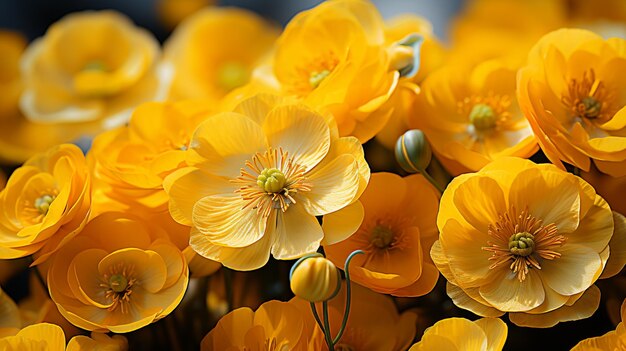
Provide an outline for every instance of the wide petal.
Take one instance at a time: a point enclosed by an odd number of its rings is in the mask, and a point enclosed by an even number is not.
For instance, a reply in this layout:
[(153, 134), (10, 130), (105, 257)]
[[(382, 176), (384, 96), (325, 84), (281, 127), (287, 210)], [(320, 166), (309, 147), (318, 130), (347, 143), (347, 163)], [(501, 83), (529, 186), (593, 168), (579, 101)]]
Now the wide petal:
[(214, 244), (207, 240), (205, 236), (197, 230), (192, 228), (190, 235), (190, 246), (198, 253), (204, 257), (221, 263), (225, 266), (232, 269), (243, 271), (248, 271), (260, 268), (268, 262), (270, 253), (270, 248), (273, 242), (273, 238), (269, 235), (266, 235), (256, 242), (251, 245), (244, 247), (227, 247)]
[(338, 210), (352, 203), (359, 188), (359, 178), (358, 165), (354, 157), (348, 154), (342, 154), (334, 160), (321, 168), (317, 167), (307, 174), (307, 182), (312, 185), (312, 191), (303, 193), (298, 198), (303, 198), (303, 203), (307, 211), (312, 215), (324, 215)]
[(475, 175), (459, 185), (454, 194), (454, 204), (466, 221), (474, 227), (477, 231), (486, 233), (489, 225), (498, 219), (499, 214), (504, 213), (507, 209), (503, 191), (497, 181), (490, 177)]
[(272, 222), (268, 223), (268, 234), (275, 237), (272, 247), (271, 252), (274, 258), (279, 259), (294, 259), (309, 253), (315, 252), (319, 247), (324, 234), (320, 225), (315, 217), (307, 213), (303, 206), (296, 204), (289, 207), (286, 212), (277, 214), (275, 227), (272, 228)]
[[(446, 285), (446, 291), (447, 295), (451, 298), (455, 305), (459, 307), (470, 311), (480, 316), (485, 317), (498, 317), (503, 316), (504, 312), (492, 307), (485, 304), (473, 298), (465, 291), (459, 287), (449, 282)], [(473, 288), (477, 292), (479, 288)]]
[(609, 243), (610, 251), (610, 255), (600, 279), (610, 278), (611, 277), (618, 274), (626, 264), (626, 217), (614, 211), (613, 210), (614, 228), (614, 232)]
[(487, 346), (486, 351), (498, 351), (502, 350), (506, 341), (508, 330), (507, 325), (501, 319), (497, 318), (483, 318), (473, 322), (480, 327), (487, 336)]
[(558, 250), (562, 256), (553, 260), (543, 260), (541, 263), (541, 273), (543, 281), (558, 293), (564, 295), (573, 295), (586, 290), (591, 286), (599, 274), (598, 271), (603, 268), (603, 263), (599, 254), (590, 248), (580, 245), (570, 244), (566, 244)]
[(499, 310), (509, 312), (528, 311), (542, 304), (545, 298), (545, 294), (541, 279), (536, 271), (531, 269), (523, 281), (520, 282), (517, 277), (507, 266), (496, 268), (498, 270), (492, 281), (479, 289), (480, 295), (490, 304)]
[(322, 229), (324, 232), (324, 238), (322, 242), (323, 245), (333, 245), (346, 239), (357, 231), (363, 221), (364, 215), (364, 208), (360, 201), (358, 201), (341, 209), (341, 210), (324, 215), (322, 225)]

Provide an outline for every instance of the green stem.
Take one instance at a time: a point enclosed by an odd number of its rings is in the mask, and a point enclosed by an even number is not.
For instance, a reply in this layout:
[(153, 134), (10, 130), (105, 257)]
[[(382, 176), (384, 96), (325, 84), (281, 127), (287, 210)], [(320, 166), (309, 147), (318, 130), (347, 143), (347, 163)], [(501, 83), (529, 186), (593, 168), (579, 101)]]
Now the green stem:
[(428, 172), (424, 169), (420, 169), (419, 171), (442, 195), (444, 188), (440, 186), (434, 178), (428, 174)]
[(326, 342), (330, 351), (334, 351), (334, 343), (331, 335), (329, 319), (328, 307), (328, 303), (329, 302), (325, 301), (322, 304), (323, 308), (324, 328)]
[(310, 303), (311, 309), (315, 319), (322, 332), (325, 334), (325, 331), (324, 326), (320, 318), (316, 309), (315, 303), (311, 302)]
[(337, 344), (341, 338), (346, 328), (349, 315), (350, 311), (351, 301), (351, 283), (349, 270), (349, 266), (351, 261), (356, 255), (360, 254), (364, 254), (364, 251), (360, 250), (356, 250), (349, 255), (346, 260), (345, 264), (346, 286), (346, 300), (344, 313), (343, 318), (340, 329), (333, 341), (333, 345)]

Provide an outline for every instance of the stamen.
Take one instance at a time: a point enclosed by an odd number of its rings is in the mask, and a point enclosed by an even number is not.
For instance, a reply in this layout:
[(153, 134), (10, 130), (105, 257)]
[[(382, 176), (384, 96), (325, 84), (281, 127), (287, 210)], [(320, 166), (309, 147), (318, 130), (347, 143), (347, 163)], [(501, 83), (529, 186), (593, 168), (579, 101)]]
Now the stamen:
[(379, 226), (374, 227), (371, 233), (371, 243), (378, 248), (382, 249), (386, 248), (390, 246), (394, 238), (394, 233), (389, 227), (385, 226), (377, 225)]
[(134, 276), (134, 267), (131, 265), (125, 265), (123, 262), (110, 267), (109, 272), (105, 273), (104, 278), (105, 283), (99, 284), (102, 288), (106, 289), (105, 294), (106, 299), (112, 300), (112, 304), (108, 309), (108, 311), (113, 312), (119, 307), (123, 314), (130, 312), (131, 296), (133, 291), (132, 287), (136, 284), (137, 280)]
[(56, 197), (55, 195), (50, 195), (46, 194), (36, 199), (34, 203), (34, 206), (41, 215), (46, 215), (52, 202), (53, 202)]
[(457, 112), (461, 115), (467, 117), (472, 125), (474, 131), (479, 138), (482, 133), (506, 127), (511, 121), (512, 114), (509, 111), (512, 101), (508, 95), (498, 95), (491, 91), (484, 95), (475, 95), (468, 97), (457, 103)]
[(591, 69), (583, 73), (582, 79), (571, 79), (566, 90), (561, 97), (561, 102), (570, 112), (572, 116), (581, 119), (582, 122), (589, 125), (591, 120), (597, 120), (600, 124), (605, 123), (612, 118), (614, 113), (613, 102), (615, 96), (613, 92), (608, 89), (605, 84), (596, 78), (594, 69)]

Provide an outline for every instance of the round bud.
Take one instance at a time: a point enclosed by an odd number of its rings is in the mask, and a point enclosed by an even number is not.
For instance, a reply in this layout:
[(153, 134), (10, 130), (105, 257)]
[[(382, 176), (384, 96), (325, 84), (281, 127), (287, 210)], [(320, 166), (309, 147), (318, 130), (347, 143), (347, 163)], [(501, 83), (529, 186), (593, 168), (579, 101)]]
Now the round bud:
[(340, 287), (341, 280), (339, 271), (333, 263), (324, 257), (310, 257), (299, 262), (292, 270), (290, 286), (295, 295), (309, 302), (319, 302), (329, 300), (338, 293)]
[(424, 134), (421, 130), (415, 129), (406, 132), (397, 140), (395, 150), (395, 156), (396, 160), (404, 170), (410, 173), (417, 173), (426, 169), (430, 163), (432, 156), (432, 151), (428, 142)]

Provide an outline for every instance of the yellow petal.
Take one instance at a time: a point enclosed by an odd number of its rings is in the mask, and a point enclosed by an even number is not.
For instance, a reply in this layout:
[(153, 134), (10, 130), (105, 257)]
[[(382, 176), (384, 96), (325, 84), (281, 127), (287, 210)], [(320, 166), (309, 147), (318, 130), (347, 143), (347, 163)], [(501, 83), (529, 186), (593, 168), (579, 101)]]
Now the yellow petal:
[(439, 321), (425, 331), (423, 339), (427, 339), (431, 335), (443, 336), (454, 344), (458, 350), (485, 350), (487, 346), (487, 338), (485, 333), (479, 326), (468, 320), (463, 318), (450, 318)]
[(527, 311), (540, 305), (545, 300), (545, 294), (541, 279), (536, 270), (531, 269), (524, 280), (520, 282), (515, 274), (506, 266), (496, 268), (497, 272), (493, 272), (493, 280), (489, 283), (480, 287), (479, 291), (481, 296), (494, 307), (502, 311), (510, 312)]
[(564, 295), (573, 295), (586, 290), (591, 286), (597, 277), (597, 272), (603, 268), (603, 264), (598, 253), (591, 249), (584, 246), (566, 243), (559, 250), (562, 256), (553, 260), (543, 260), (541, 264), (541, 274), (543, 281), (558, 293)]
[(354, 203), (345, 207), (341, 210), (324, 215), (322, 224), (322, 228), (324, 232), (324, 238), (322, 242), (323, 245), (332, 245), (342, 241), (349, 237), (359, 229), (364, 217), (364, 208), (360, 201)]
[(307, 213), (302, 205), (296, 204), (291, 206), (284, 212), (278, 213), (274, 229), (272, 221), (268, 223), (268, 229), (266, 234), (275, 237), (271, 252), (274, 258), (279, 259), (294, 259), (316, 251), (319, 247), (321, 241), (324, 235), (321, 227), (315, 217)]
[[(492, 307), (485, 304), (469, 296), (464, 290), (457, 286), (448, 282), (446, 286), (446, 292), (447, 294), (457, 306), (468, 310), (480, 316), (485, 317), (498, 317), (503, 316), (504, 312)], [(478, 292), (478, 288), (475, 288), (476, 292)]]
[(266, 264), (269, 259), (270, 252), (270, 248), (273, 242), (273, 237), (266, 235), (256, 242), (249, 246), (245, 247), (227, 247), (213, 244), (205, 238), (203, 234), (192, 228), (190, 236), (190, 246), (197, 252), (204, 257), (221, 263), (225, 266), (235, 270), (248, 271), (260, 268)]
[(163, 259), (158, 254), (153, 251), (146, 251), (135, 248), (128, 248), (116, 251), (108, 255), (101, 260), (98, 265), (98, 270), (103, 277), (105, 273), (109, 273), (122, 263), (129, 266), (133, 266), (135, 276), (142, 287), (151, 293), (156, 293), (162, 288), (167, 278), (167, 267)]
[(491, 318), (483, 318), (473, 322), (480, 327), (487, 336), (487, 346), (486, 351), (501, 351), (503, 348), (507, 338), (508, 330), (507, 326), (501, 319)]
[(323, 167), (317, 167), (307, 173), (307, 181), (312, 184), (312, 190), (301, 195), (297, 198), (302, 200), (307, 212), (316, 216), (334, 212), (350, 204), (353, 200), (359, 188), (359, 178), (358, 165), (354, 157), (348, 154), (343, 154), (338, 157)]
[(612, 277), (620, 272), (626, 264), (626, 218), (622, 215), (614, 211), (613, 210), (614, 228), (614, 232), (609, 243), (610, 251), (610, 255), (603, 272), (600, 278), (603, 279)]
[(507, 210), (504, 194), (497, 181), (489, 177), (476, 175), (467, 179), (457, 187), (454, 193), (454, 203), (465, 220), (475, 228), (479, 232), (486, 233), (489, 225), (499, 217), (497, 216)]

